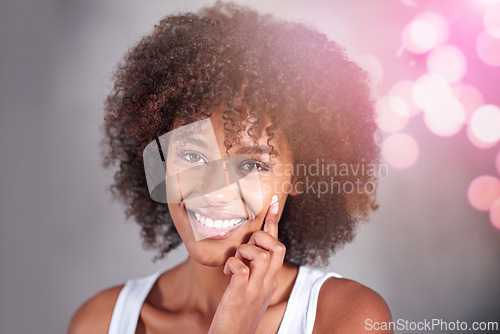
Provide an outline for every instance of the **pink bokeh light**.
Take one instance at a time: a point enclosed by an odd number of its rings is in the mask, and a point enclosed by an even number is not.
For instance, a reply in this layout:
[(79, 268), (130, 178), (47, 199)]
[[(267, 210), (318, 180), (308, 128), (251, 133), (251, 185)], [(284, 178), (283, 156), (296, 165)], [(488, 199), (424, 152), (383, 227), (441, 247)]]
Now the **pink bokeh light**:
[(429, 52), (431, 50), (435, 47), (443, 43), (447, 40), (449, 33), (449, 27), (447, 21), (439, 14), (432, 12), (424, 12), (419, 15), (403, 29), (402, 38), (404, 48), (413, 53), (418, 54)]
[(478, 36), (476, 42), (476, 50), (479, 57), (485, 64), (495, 67), (500, 66), (500, 38), (496, 38), (492, 36), (485, 31), (482, 31)]
[(493, 204), (496, 200), (500, 199), (500, 180), (496, 177), (489, 175), (482, 175), (476, 178), (469, 184), (467, 195), (470, 205), (476, 209), (482, 211), (486, 211), (490, 210)]
[(403, 42), (406, 49), (413, 53), (424, 53), (429, 51), (438, 44), (437, 33), (432, 26), (427, 22), (418, 20), (414, 20), (403, 30)]
[(465, 109), (457, 99), (450, 97), (437, 101), (436, 101), (425, 110), (424, 119), (426, 125), (430, 131), (439, 136), (448, 137), (453, 135), (460, 131), (465, 122), (466, 116)]
[(448, 98), (452, 97), (452, 91), (450, 86), (446, 80), (441, 76), (434, 74), (425, 74), (418, 78), (414, 85), (413, 90), (413, 99), (416, 105), (424, 111), (428, 108), (434, 104), (438, 103), (444, 98)]
[(378, 127), (382, 130), (386, 132), (396, 132), (400, 131), (405, 128), (409, 121), (409, 109), (406, 103), (401, 97), (388, 95), (379, 99), (377, 102), (376, 111), (376, 120)]
[(430, 73), (436, 74), (441, 76), (449, 82), (456, 82), (463, 78), (467, 70), (467, 60), (464, 54), (460, 49), (453, 45), (444, 45), (436, 48), (428, 55), (427, 62), (427, 67)]
[(490, 211), (489, 218), (490, 216), (490, 221), (495, 228), (500, 230), (500, 199), (499, 197), (492, 205)]
[(490, 35), (495, 38), (500, 38), (500, 6), (499, 6), (488, 9), (485, 13), (483, 19), (483, 23), (485, 31)]
[(476, 110), (473, 114), (470, 119), (470, 129), (474, 136), (481, 141), (485, 143), (493, 143), (497, 142), (500, 138), (500, 108), (494, 105), (484, 105)]
[(496, 145), (496, 143), (494, 142), (485, 142), (476, 137), (472, 131), (471, 132), (470, 122), (467, 127), (467, 135), (469, 140), (472, 144), (478, 148), (483, 149), (487, 149), (492, 147)]
[(393, 167), (399, 169), (406, 169), (414, 165), (418, 158), (419, 154), (419, 148), (418, 144), (412, 136), (404, 133), (397, 133), (391, 135), (384, 140), (382, 144), (382, 155), (386, 162)]
[(409, 80), (401, 80), (391, 87), (389, 95), (398, 97), (402, 98), (405, 102), (408, 108), (410, 118), (411, 117), (417, 115), (421, 110), (415, 103), (413, 98), (413, 94), (414, 82)]

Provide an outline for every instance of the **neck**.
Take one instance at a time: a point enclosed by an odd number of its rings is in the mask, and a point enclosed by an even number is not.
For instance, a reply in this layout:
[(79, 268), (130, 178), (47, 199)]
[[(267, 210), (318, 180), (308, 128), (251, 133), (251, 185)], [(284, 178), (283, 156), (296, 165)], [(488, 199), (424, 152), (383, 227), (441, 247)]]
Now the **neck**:
[(185, 305), (187, 309), (195, 309), (203, 314), (214, 314), (221, 300), (223, 294), (230, 282), (231, 278), (223, 273), (223, 267), (212, 267), (200, 264), (195, 261), (189, 256), (186, 261), (181, 266), (181, 276), (187, 289), (187, 297), (185, 301)]

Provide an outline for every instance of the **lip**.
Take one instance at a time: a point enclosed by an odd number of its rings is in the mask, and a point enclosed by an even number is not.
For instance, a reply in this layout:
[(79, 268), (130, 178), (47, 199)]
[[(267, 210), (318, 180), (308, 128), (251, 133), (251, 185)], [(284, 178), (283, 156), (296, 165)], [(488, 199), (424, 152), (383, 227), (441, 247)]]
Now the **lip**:
[[(248, 219), (236, 225), (224, 228), (214, 228), (208, 227), (199, 222), (194, 215), (194, 211), (186, 208), (189, 219), (197, 240), (207, 239), (218, 240), (224, 239), (230, 236), (236, 232), (239, 228), (247, 223)], [(226, 212), (218, 212), (215, 215), (215, 211), (197, 209), (196, 212), (203, 215), (213, 218), (224, 220), (228, 219), (233, 219), (246, 218), (237, 215)]]

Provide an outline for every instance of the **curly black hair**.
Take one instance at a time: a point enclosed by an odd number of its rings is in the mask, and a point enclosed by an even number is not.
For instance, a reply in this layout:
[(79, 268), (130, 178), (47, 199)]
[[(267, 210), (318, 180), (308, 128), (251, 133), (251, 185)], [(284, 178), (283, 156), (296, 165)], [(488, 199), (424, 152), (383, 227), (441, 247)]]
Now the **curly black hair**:
[[(282, 130), (288, 140), (295, 164), (305, 166), (319, 163), (329, 166), (379, 166), (379, 145), (367, 75), (361, 68), (347, 58), (342, 48), (323, 34), (303, 24), (284, 21), (245, 7), (218, 2), (197, 12), (168, 16), (155, 25), (154, 31), (130, 50), (116, 70), (114, 89), (106, 99), (103, 147), (104, 167), (118, 166), (111, 189), (114, 197), (125, 202), (127, 218), (133, 217), (140, 225), (145, 248), (157, 249), (159, 259), (182, 242), (174, 226), (166, 204), (154, 202), (149, 195), (142, 158), (142, 150), (151, 141), (176, 127), (209, 117), (214, 107), (222, 105), (227, 149), (236, 140), (243, 129), (242, 120), (251, 120), (252, 125), (248, 133), (255, 137), (263, 129), (272, 139), (277, 129)], [(297, 265), (326, 265), (330, 255), (353, 238), (358, 224), (377, 208), (375, 193), (377, 177), (376, 173), (314, 173), (309, 175), (303, 171), (296, 175), (297, 182), (305, 185), (331, 183), (333, 179), (340, 184), (358, 185), (354, 191), (349, 187), (338, 187), (323, 194), (303, 188), (301, 195), (288, 196), (279, 226), (279, 239), (287, 247), (286, 260)], [(264, 116), (272, 121), (270, 126), (261, 121)]]

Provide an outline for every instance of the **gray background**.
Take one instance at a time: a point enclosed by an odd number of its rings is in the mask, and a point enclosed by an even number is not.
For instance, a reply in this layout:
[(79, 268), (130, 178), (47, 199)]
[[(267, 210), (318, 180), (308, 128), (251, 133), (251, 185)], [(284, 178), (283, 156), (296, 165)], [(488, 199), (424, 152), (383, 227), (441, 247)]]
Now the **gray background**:
[[(180, 262), (187, 254), (182, 246), (162, 261), (151, 263), (153, 254), (142, 250), (137, 226), (131, 221), (125, 222), (122, 205), (112, 202), (106, 188), (111, 182), (112, 173), (101, 168), (99, 141), (101, 137), (102, 102), (111, 85), (110, 76), (114, 67), (126, 51), (162, 17), (170, 13), (198, 8), (208, 1), (166, 1), (82, 0), (52, 1), (2, 0), (0, 11), (0, 300), (0, 333), (62, 333), (79, 305), (99, 290)], [(372, 287), (384, 296), (392, 310), (394, 319), (417, 321), (436, 318), (452, 321), (500, 320), (500, 233), (490, 225), (487, 214), (470, 208), (466, 196), (468, 183), (479, 174), (497, 175), (492, 161), (499, 147), (484, 150), (476, 149), (468, 141), (464, 131), (449, 139), (436, 137), (424, 128), (421, 117), (416, 117), (407, 129), (420, 143), (421, 155), (416, 165), (405, 171), (391, 170), (380, 186), (380, 209), (369, 224), (363, 225), (355, 241), (336, 255), (328, 268)], [(402, 28), (420, 11), (433, 3), (425, 0), (415, 9), (396, 1), (249, 1), (254, 7), (315, 25), (346, 46), (351, 54), (372, 53), (381, 59), (386, 73), (376, 94), (384, 93), (396, 80), (415, 77), (424, 71), (421, 65), (410, 67), (407, 59), (395, 58)], [(487, 102), (500, 104), (498, 95), (499, 70), (477, 64), (463, 80), (481, 88)], [(451, 38), (477, 30), (482, 8), (475, 1), (440, 1), (439, 8), (470, 17), (470, 29), (457, 27)]]

